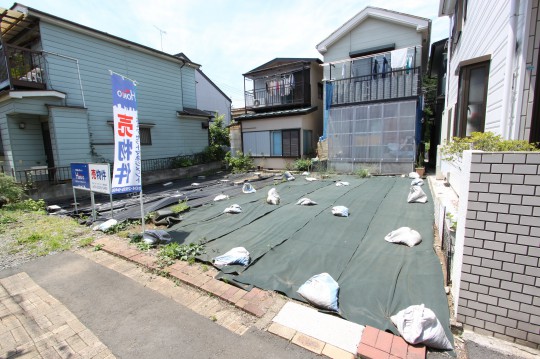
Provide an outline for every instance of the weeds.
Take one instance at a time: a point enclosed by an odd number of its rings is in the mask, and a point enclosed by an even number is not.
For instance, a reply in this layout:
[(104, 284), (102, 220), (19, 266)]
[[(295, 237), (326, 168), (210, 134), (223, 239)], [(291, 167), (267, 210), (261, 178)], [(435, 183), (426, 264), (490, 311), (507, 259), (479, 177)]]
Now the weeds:
[(197, 243), (183, 244), (179, 244), (174, 242), (164, 246), (160, 248), (158, 255), (161, 259), (167, 260), (171, 260), (178, 259), (183, 261), (187, 261), (189, 264), (193, 264), (195, 261), (195, 257), (204, 253), (205, 253), (204, 246), (205, 245)]
[(309, 171), (312, 165), (312, 160), (310, 159), (297, 159), (294, 163), (294, 167), (296, 171)]
[(93, 251), (99, 251), (103, 249), (103, 244), (96, 244), (98, 245), (94, 246)]
[(170, 208), (171, 211), (176, 214), (182, 213), (188, 211), (189, 211), (190, 207), (187, 203), (187, 200), (180, 200), (179, 203), (171, 207)]
[(355, 175), (361, 178), (366, 178), (371, 177), (370, 171), (366, 168), (361, 168), (363, 169), (358, 169), (355, 173)]

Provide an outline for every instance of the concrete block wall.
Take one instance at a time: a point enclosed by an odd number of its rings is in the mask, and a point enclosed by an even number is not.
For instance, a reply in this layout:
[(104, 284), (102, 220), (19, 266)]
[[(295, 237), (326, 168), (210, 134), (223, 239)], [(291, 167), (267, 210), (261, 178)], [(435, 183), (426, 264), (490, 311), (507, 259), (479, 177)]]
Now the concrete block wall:
[(457, 311), (457, 319), (467, 329), (535, 348), (540, 348), (540, 165), (540, 153), (515, 152), (511, 153), (504, 152), (498, 153), (473, 152), (470, 156), (470, 172), (467, 197), (460, 197), (460, 201), (466, 201), (466, 218), (464, 226), (463, 254)]

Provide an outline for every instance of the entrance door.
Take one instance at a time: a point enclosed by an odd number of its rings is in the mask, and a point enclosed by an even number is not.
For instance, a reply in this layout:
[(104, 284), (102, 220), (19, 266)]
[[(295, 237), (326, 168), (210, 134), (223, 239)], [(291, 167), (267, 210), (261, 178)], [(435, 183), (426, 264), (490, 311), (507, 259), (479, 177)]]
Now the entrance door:
[[(41, 123), (44, 148), (47, 160), (47, 168), (54, 168), (55, 166), (51, 140), (49, 126), (48, 122)], [(48, 170), (49, 180), (54, 180), (54, 174), (55, 170)]]

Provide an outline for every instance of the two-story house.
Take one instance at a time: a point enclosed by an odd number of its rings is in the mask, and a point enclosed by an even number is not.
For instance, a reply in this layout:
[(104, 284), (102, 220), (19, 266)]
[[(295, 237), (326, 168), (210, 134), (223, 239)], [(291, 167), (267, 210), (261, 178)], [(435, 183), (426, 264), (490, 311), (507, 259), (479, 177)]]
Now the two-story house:
[(405, 173), (411, 171), (416, 160), (421, 139), (421, 79), (427, 63), (431, 24), (429, 19), (373, 7), (366, 7), (318, 44), (316, 48), (324, 57), (324, 132), (321, 142), (328, 152), (328, 166), (337, 170), (352, 172), (356, 169), (368, 167), (373, 173)]
[(245, 109), (246, 113), (235, 118), (241, 125), (242, 151), (253, 156), (256, 166), (272, 169), (284, 169), (288, 164), (301, 157), (313, 156), (315, 152), (316, 139), (322, 134), (322, 100), (323, 96), (321, 60), (314, 58), (276, 58), (244, 74), (245, 100)]
[(441, 130), (443, 140), (468, 136), (473, 132), (482, 132), (489, 131), (500, 135), (505, 139), (521, 139), (540, 143), (540, 101), (538, 93), (539, 56), (538, 52), (540, 40), (538, 25), (540, 17), (538, 13), (538, 1), (529, 0), (523, 1), (514, 0), (490, 2), (473, 2), (461, 0), (440, 0), (439, 16), (449, 16), (451, 25), (448, 48), (448, 68), (447, 91), (443, 126)]
[(9, 9), (1, 9), (0, 98), (0, 132), (4, 171), (12, 173), (33, 168), (57, 168), (67, 166), (72, 162), (114, 161), (113, 119), (110, 71), (116, 72), (136, 81), (142, 160), (162, 158), (201, 152), (208, 144), (208, 122), (214, 115), (197, 109), (196, 86), (196, 72), (200, 65), (180, 57), (171, 55), (16, 3)]

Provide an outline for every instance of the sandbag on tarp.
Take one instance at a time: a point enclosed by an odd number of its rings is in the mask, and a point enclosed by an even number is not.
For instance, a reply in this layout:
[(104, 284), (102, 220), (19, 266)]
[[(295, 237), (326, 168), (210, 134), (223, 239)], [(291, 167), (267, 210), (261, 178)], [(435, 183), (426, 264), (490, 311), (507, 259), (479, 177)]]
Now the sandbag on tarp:
[(224, 194), (220, 194), (216, 196), (213, 201), (215, 202), (229, 199), (229, 196)]
[(317, 203), (308, 198), (302, 198), (298, 200), (296, 204), (298, 205), (307, 206), (317, 205)]
[(240, 265), (245, 266), (249, 265), (250, 259), (250, 255), (248, 251), (243, 247), (235, 247), (230, 250), (224, 254), (220, 256), (216, 257), (212, 260), (213, 263), (217, 268), (229, 265)]
[(163, 244), (167, 244), (171, 242), (171, 237), (169, 233), (167, 231), (163, 230), (147, 230), (143, 233), (142, 240), (146, 243), (152, 245)]
[(105, 232), (112, 227), (118, 224), (118, 221), (115, 219), (110, 219), (93, 227), (93, 230), (96, 231), (100, 231)]
[(153, 224), (160, 225), (165, 225), (169, 227), (182, 221), (182, 219), (180, 213), (176, 213), (168, 209), (163, 209), (155, 212), (154, 216), (152, 216), (151, 220)]
[(416, 231), (408, 227), (401, 227), (387, 234), (384, 239), (389, 242), (394, 243), (400, 243), (405, 244), (410, 247), (412, 247), (416, 245), (422, 241), (421, 235)]
[(267, 201), (268, 204), (278, 205), (280, 202), (280, 197), (275, 188), (273, 188), (268, 191)]
[(343, 181), (338, 181), (337, 183), (336, 181), (336, 186), (340, 187), (345, 186), (349, 186), (350, 184), (349, 182)]
[(339, 284), (327, 273), (322, 273), (311, 277), (298, 289), (297, 293), (299, 294), (311, 304), (318, 308), (337, 312), (339, 311), (338, 300)]
[(418, 186), (411, 186), (410, 189), (407, 201), (409, 203), (426, 203), (427, 201), (427, 196), (423, 190)]
[(348, 217), (349, 215), (349, 210), (347, 207), (343, 206), (336, 206), (332, 208), (332, 214), (336, 216), (343, 217)]
[(228, 207), (222, 212), (227, 213), (237, 214), (242, 212), (242, 208), (237, 204), (232, 204), (232, 205)]
[(318, 179), (314, 177), (305, 177), (305, 180), (310, 182), (315, 181), (319, 180)]
[(411, 186), (423, 186), (424, 184), (424, 180), (420, 178), (416, 178), (418, 179), (413, 179), (411, 183)]
[(252, 193), (256, 193), (256, 189), (249, 183), (244, 183), (244, 184), (242, 188), (242, 192), (246, 194)]
[(288, 181), (294, 181), (295, 179), (295, 177), (288, 171), (287, 171), (283, 173), (284, 178)]
[(415, 179), (420, 178), (420, 175), (416, 172), (410, 172), (408, 176), (411, 179)]
[(453, 348), (445, 333), (444, 329), (433, 311), (421, 304), (422, 305), (412, 305), (405, 309), (400, 311), (395, 315), (390, 317), (393, 323), (404, 340), (411, 344), (423, 344), (432, 348), (446, 350), (452, 350)]

